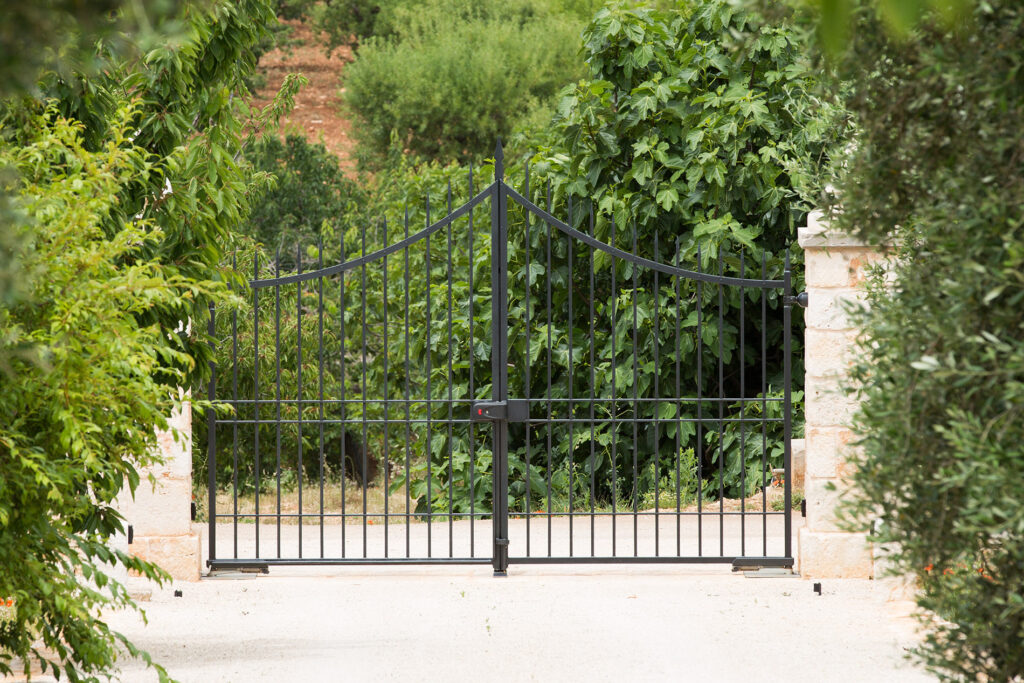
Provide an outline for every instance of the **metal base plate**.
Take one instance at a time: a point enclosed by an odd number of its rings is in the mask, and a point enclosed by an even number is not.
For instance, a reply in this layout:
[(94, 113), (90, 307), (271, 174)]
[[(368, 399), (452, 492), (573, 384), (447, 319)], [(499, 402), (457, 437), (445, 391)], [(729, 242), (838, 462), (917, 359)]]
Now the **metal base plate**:
[(752, 570), (743, 571), (743, 575), (748, 578), (796, 578), (800, 575), (790, 568), (771, 568), (768, 567)]

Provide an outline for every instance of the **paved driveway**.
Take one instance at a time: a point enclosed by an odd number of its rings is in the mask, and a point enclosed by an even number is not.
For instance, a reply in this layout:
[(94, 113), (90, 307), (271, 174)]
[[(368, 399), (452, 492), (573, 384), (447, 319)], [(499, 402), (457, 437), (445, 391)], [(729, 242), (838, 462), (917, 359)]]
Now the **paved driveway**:
[[(326, 681), (769, 681), (922, 681), (930, 678), (904, 661), (903, 654), (914, 641), (913, 621), (906, 617), (907, 603), (892, 603), (886, 585), (863, 580), (824, 580), (822, 596), (814, 594), (811, 581), (794, 578), (750, 578), (730, 573), (727, 567), (607, 566), (513, 566), (507, 579), (493, 579), (489, 567), (418, 567), (274, 568), (270, 576), (220, 577), (177, 586), (183, 596), (174, 598), (172, 588), (158, 589), (145, 606), (150, 625), (129, 614), (112, 615), (111, 621), (183, 682)], [(137, 663), (126, 662), (120, 681), (156, 680)]]

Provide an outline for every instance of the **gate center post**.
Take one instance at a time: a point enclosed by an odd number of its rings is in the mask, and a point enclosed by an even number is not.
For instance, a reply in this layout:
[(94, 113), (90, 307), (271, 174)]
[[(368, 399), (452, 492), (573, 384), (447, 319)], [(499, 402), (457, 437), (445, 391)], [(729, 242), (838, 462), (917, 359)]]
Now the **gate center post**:
[[(507, 380), (508, 316), (507, 240), (508, 236), (507, 217), (507, 201), (503, 186), (504, 171), (502, 145), (499, 137), (495, 151), (494, 181), (492, 189), (491, 244), (492, 279), (492, 399), (496, 402), (505, 402), (508, 398)], [(493, 421), (493, 517), (492, 521), (493, 541), (493, 567), (495, 576), (507, 576), (508, 560), (508, 424), (506, 419)]]

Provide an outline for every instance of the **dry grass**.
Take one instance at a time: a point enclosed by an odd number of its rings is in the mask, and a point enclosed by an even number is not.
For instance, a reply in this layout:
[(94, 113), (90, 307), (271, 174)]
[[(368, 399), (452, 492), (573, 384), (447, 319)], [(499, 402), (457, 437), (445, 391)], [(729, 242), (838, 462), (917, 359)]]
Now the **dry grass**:
[[(784, 489), (777, 485), (768, 488), (763, 495), (760, 490), (746, 499), (704, 500), (700, 508), (704, 512), (763, 512), (766, 503), (768, 511), (782, 511), (784, 506)], [(366, 488), (366, 514), (383, 515), (386, 511), (394, 515), (401, 515), (407, 511), (404, 489), (387, 495), (383, 481), (379, 479)], [(277, 491), (271, 483), (270, 490), (261, 492), (258, 500), (261, 515), (297, 515), (299, 508), (299, 491), (297, 486), (282, 487), (279, 507)], [(350, 524), (361, 524), (364, 497), (361, 484), (345, 479), (344, 498), (344, 510), (346, 514), (358, 515), (346, 521)], [(338, 514), (342, 509), (342, 481), (325, 481), (323, 488), (323, 513)], [(305, 483), (302, 490), (302, 511), (304, 515), (317, 516), (321, 511), (321, 495), (319, 481)], [(229, 488), (217, 492), (218, 514), (232, 514), (235, 506), (233, 491)], [(251, 492), (238, 495), (238, 515), (252, 515), (256, 510), (256, 496)], [(675, 491), (663, 491), (660, 497), (659, 511), (666, 513), (675, 512)], [(570, 511), (564, 501), (552, 500), (550, 513), (565, 514)], [(208, 519), (205, 514), (205, 495), (200, 492), (197, 496), (201, 519)], [(576, 499), (573, 506), (575, 511), (590, 511), (589, 502)], [(797, 508), (803, 497), (802, 490), (793, 490), (792, 505)], [(690, 513), (698, 511), (697, 504), (684, 502), (680, 511)], [(594, 508), (596, 512), (611, 513), (612, 507), (609, 503), (603, 502)], [(624, 499), (615, 508), (621, 512), (629, 511), (633, 503)], [(298, 517), (282, 517), (281, 524), (298, 524)], [(510, 517), (524, 517), (523, 510), (511, 510)], [(389, 519), (389, 523), (403, 523), (404, 517), (396, 516)], [(409, 504), (408, 512), (415, 512), (417, 502), (414, 498)], [(546, 514), (548, 510), (535, 506), (534, 513)], [(652, 505), (639, 511), (653, 513), (656, 509)], [(411, 518), (413, 524), (424, 520), (417, 516)], [(243, 517), (239, 521), (252, 523), (252, 519)]]
[[(784, 506), (784, 488), (780, 485), (773, 485), (762, 491), (758, 491), (746, 499), (724, 499), (721, 503), (716, 499), (702, 501), (700, 508), (702, 512), (717, 512), (721, 510), (728, 512), (762, 512), (766, 506), (769, 511), (781, 511)], [(675, 510), (675, 503), (674, 492), (662, 493), (660, 510)], [(802, 499), (802, 491), (794, 490), (791, 499), (792, 505), (797, 507)], [(682, 512), (697, 512), (698, 506), (695, 502), (681, 507)], [(655, 508), (651, 507), (646, 512), (653, 512)]]
[[(299, 511), (299, 490), (297, 486), (282, 488), (279, 501), (276, 489), (272, 484), (270, 490), (261, 492), (259, 498), (259, 512), (264, 515), (280, 513), (290, 515), (297, 515)], [(406, 513), (406, 502), (404, 490), (387, 495), (383, 482), (378, 481), (367, 487), (365, 498), (367, 514), (384, 514), (386, 497), (388, 512), (395, 513)], [(343, 508), (342, 481), (324, 481), (322, 505), (324, 513), (339, 514)], [(304, 483), (302, 490), (302, 511), (304, 515), (318, 516), (321, 511), (321, 490), (319, 480)], [(363, 510), (364, 493), (361, 484), (345, 479), (344, 484), (344, 510), (346, 514), (361, 514)], [(218, 514), (232, 514), (235, 509), (234, 492), (230, 488), (217, 492), (217, 504)], [(238, 495), (237, 510), (239, 515), (254, 514), (256, 510), (256, 497), (253, 492)], [(283, 517), (281, 523), (286, 524), (298, 524), (298, 517)], [(361, 524), (361, 517), (354, 517), (346, 522), (353, 524)], [(410, 512), (415, 511), (416, 500), (410, 502)], [(401, 518), (389, 519), (389, 523), (401, 523)], [(252, 518), (240, 518), (240, 522), (253, 522)]]

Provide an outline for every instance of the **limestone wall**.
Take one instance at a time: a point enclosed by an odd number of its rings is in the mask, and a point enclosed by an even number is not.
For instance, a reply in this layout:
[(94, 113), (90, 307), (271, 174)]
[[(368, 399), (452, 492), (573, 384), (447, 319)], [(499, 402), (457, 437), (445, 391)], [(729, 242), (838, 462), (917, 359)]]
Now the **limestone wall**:
[(840, 491), (847, 485), (849, 472), (847, 462), (854, 436), (848, 425), (858, 404), (844, 392), (849, 383), (847, 373), (858, 331), (849, 318), (845, 304), (860, 300), (867, 266), (880, 258), (879, 250), (852, 237), (832, 231), (820, 212), (813, 212), (808, 218), (808, 227), (799, 229), (798, 242), (805, 252), (806, 286), (808, 297), (805, 338), (805, 470), (804, 487), (807, 510), (806, 524), (799, 532), (799, 571), (804, 577), (874, 577), (872, 550), (864, 534), (843, 532), (836, 525), (835, 508)]
[[(187, 401), (169, 418), (170, 426), (180, 431), (179, 441), (175, 441), (171, 432), (158, 432), (158, 445), (164, 464), (140, 470), (140, 483), (133, 498), (127, 490), (119, 497), (117, 507), (134, 531), (133, 541), (127, 548), (132, 554), (158, 565), (170, 573), (175, 580), (197, 581), (200, 575), (201, 553), (201, 535), (193, 531), (191, 520), (192, 467), (191, 448), (191, 407)], [(152, 473), (157, 483), (155, 489), (150, 483), (148, 477)]]

